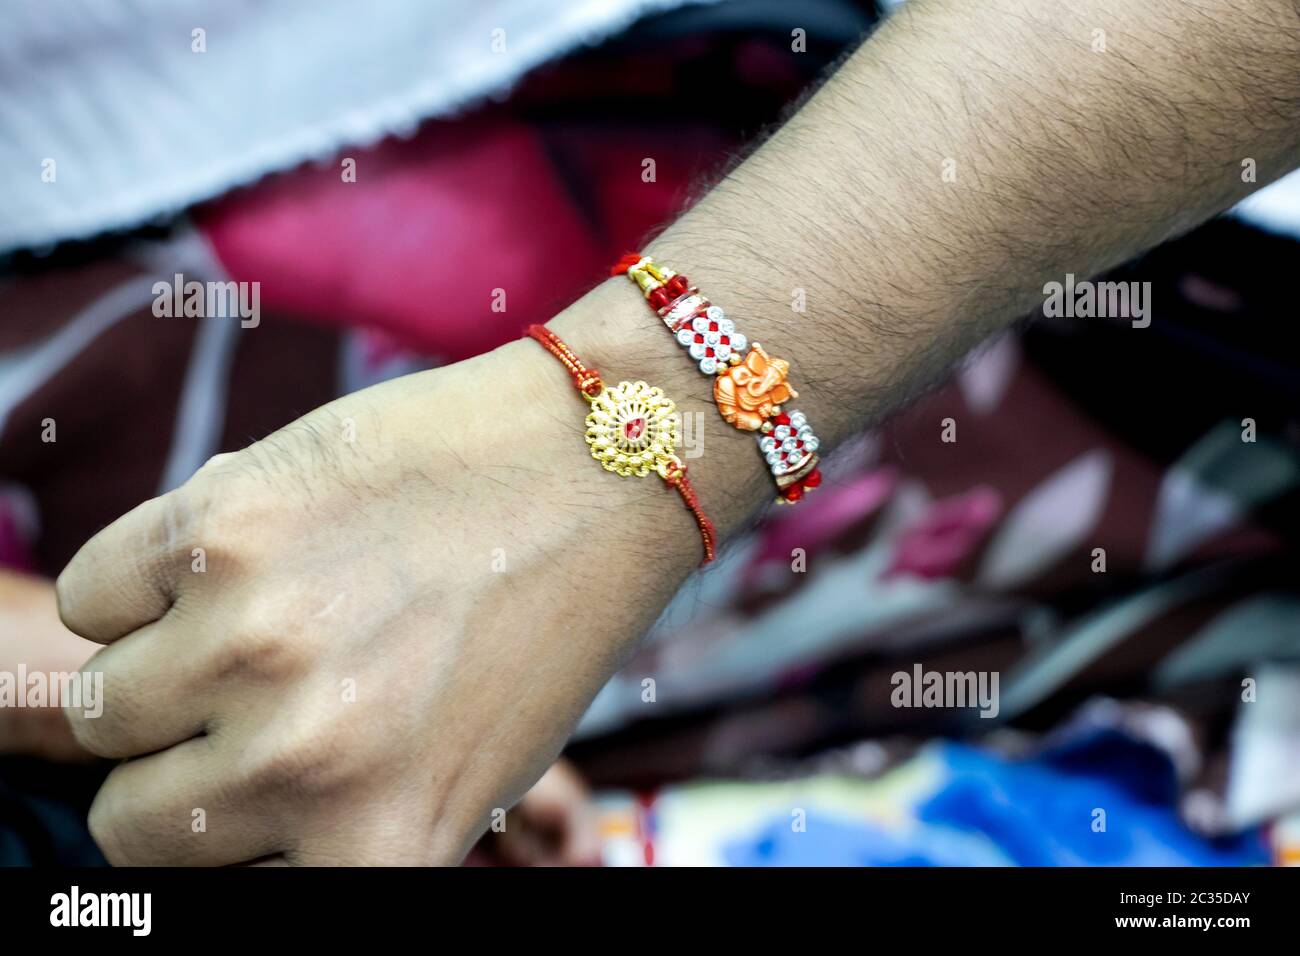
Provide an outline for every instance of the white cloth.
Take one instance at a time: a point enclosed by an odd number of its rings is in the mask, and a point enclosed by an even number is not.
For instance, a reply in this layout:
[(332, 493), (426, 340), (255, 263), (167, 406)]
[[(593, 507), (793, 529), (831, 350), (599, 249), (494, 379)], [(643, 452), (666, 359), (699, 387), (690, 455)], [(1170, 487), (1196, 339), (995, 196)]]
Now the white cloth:
[[(280, 0), (8, 0), (0, 6), (0, 253), (132, 227), (315, 157), (328, 157), (344, 146), (364, 145), (508, 88), (525, 72), (584, 43), (596, 42), (625, 28), (643, 14), (705, 0)], [(203, 29), (206, 52), (194, 52), (196, 29)], [(53, 160), (54, 182), (42, 181), (45, 160)]]

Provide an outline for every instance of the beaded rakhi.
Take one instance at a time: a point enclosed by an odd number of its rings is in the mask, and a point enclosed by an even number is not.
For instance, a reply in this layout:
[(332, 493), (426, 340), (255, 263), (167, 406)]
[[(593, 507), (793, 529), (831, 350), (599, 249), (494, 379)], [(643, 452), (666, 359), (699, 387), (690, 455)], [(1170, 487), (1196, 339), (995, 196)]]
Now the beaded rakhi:
[(625, 256), (612, 270), (613, 275), (625, 274), (640, 287), (647, 301), (704, 374), (714, 377), (713, 398), (723, 418), (737, 429), (758, 432), (757, 442), (778, 488), (779, 502), (794, 503), (820, 484), (819, 441), (803, 413), (785, 407), (799, 395), (786, 381), (789, 363), (769, 355), (758, 342), (750, 343), (719, 307), (710, 303), (685, 277), (637, 252)]

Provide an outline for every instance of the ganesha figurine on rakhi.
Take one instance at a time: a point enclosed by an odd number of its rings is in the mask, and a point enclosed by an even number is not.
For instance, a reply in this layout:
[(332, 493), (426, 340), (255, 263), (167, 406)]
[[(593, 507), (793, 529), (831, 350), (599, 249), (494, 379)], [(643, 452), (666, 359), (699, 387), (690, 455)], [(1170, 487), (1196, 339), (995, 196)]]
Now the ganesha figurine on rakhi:
[(640, 287), (648, 302), (705, 374), (714, 375), (714, 399), (723, 418), (738, 429), (759, 432), (758, 445), (776, 482), (780, 502), (793, 503), (820, 484), (818, 439), (800, 411), (785, 412), (783, 405), (799, 395), (786, 381), (790, 363), (771, 356), (756, 342), (745, 352), (747, 339), (719, 307), (710, 303), (685, 277), (637, 252), (624, 257), (613, 270), (613, 275), (625, 274)]
[(785, 360), (770, 358), (758, 343), (754, 343), (745, 359), (720, 371), (714, 386), (715, 401), (724, 419), (735, 427), (749, 431), (759, 430), (766, 420), (779, 412), (782, 404), (798, 396), (786, 381), (790, 365)]

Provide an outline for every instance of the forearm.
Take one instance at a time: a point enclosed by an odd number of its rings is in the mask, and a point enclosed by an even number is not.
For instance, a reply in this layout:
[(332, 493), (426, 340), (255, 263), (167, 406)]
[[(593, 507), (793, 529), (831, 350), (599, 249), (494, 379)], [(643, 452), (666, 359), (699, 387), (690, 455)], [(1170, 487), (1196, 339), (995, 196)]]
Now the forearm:
[[(1296, 165), (1300, 140), (1300, 16), (1291, 0), (1174, 2), (999, 0), (982, 4), (914, 0), (856, 52), (794, 117), (646, 250), (689, 276), (755, 341), (791, 362), (791, 383), (827, 447), (885, 414), (981, 339), (1041, 303), (1044, 282), (1097, 273), (1217, 213), (1258, 185), (1243, 181), (1243, 160), (1252, 159), (1261, 185)], [(611, 280), (567, 311), (555, 325), (612, 377), (652, 378), (690, 411), (705, 411), (704, 454), (690, 465), (704, 498), (727, 527), (772, 495), (753, 437), (727, 427), (712, 409), (708, 386), (628, 282)], [(1095, 30), (1105, 30), (1105, 52), (1094, 51)], [(806, 312), (791, 308), (797, 290), (803, 290)]]

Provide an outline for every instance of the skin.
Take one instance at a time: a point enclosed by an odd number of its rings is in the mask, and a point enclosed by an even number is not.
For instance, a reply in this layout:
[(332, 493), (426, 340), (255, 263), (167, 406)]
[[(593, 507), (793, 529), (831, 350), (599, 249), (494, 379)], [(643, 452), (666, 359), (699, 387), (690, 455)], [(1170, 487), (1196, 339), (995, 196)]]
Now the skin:
[[(181, 489), (137, 508), (89, 542), (58, 579), (59, 610), (70, 630), (105, 645), (92, 664), (105, 672), (106, 715), (93, 722), (70, 715), (77, 738), (94, 753), (130, 759), (112, 772), (89, 815), (92, 833), (113, 863), (456, 863), (502, 807), (509, 807), (551, 763), (584, 708), (699, 558), (699, 535), (676, 498), (655, 479), (618, 479), (595, 468), (581, 439), (585, 407), (556, 360), (524, 340), (464, 363), (382, 385), (332, 403), (243, 452), (214, 459)], [(1043, 283), (1108, 268), (1220, 211), (1258, 185), (1242, 181), (1242, 160), (1253, 159), (1261, 185), (1297, 164), (1300, 118), (1300, 27), (1293, 1), (998, 0), (984, 4), (915, 0), (860, 48), (787, 123), (646, 250), (691, 276), (750, 336), (790, 362), (799, 402), (828, 448), (892, 410), (977, 342), (1041, 302)], [(719, 420), (702, 379), (626, 280), (610, 280), (568, 309), (550, 325), (610, 381), (648, 379), (703, 417), (705, 454), (690, 461), (692, 480), (725, 538), (773, 496), (753, 439)], [(191, 832), (192, 809), (206, 810), (207, 832)], [(791, 312), (793, 289), (806, 290), (807, 313)], [(1105, 30), (1107, 52), (1093, 52), (1094, 29)], [(193, 548), (205, 549), (206, 571), (193, 571)], [(499, 547), (507, 570), (491, 569)]]
[[(601, 848), (597, 816), (584, 781), (572, 765), (562, 759), (553, 764), (514, 807), (503, 830), (487, 834), (469, 857), (475, 863), (524, 866), (598, 866)], [(0, 635), (0, 671), (17, 674), (23, 665), (28, 673), (62, 674), (80, 670), (100, 646), (71, 633), (58, 618), (54, 582), (40, 577), (0, 570)], [(79, 745), (62, 710), (52, 706), (0, 708), (0, 755), (30, 756), (61, 763), (89, 762), (95, 756)]]

